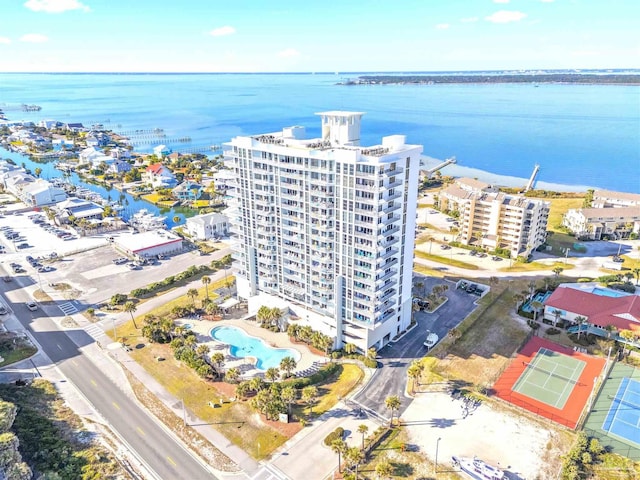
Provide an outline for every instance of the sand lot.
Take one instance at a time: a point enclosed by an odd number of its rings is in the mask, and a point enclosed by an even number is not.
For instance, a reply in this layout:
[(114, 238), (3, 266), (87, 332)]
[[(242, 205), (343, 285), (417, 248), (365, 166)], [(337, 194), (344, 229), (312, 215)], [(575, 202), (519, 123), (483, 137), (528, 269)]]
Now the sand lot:
[(542, 422), (536, 422), (509, 412), (495, 410), (487, 404), (482, 404), (467, 417), (463, 418), (462, 400), (453, 400), (448, 393), (435, 392), (419, 394), (402, 416), (411, 439), (427, 457), (434, 461), (437, 439), (441, 438), (438, 447), (438, 464), (444, 469), (451, 466), (452, 455), (467, 457), (477, 456), (491, 464), (502, 468), (511, 479), (533, 480), (534, 479), (555, 478), (553, 471), (558, 469), (550, 464), (562, 454), (556, 445), (561, 438), (561, 429)]

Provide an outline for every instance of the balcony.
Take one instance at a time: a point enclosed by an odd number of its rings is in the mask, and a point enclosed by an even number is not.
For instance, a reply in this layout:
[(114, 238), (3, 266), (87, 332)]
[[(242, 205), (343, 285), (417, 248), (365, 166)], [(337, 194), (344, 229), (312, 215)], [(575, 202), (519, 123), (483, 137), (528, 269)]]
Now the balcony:
[(393, 215), (389, 218), (386, 217), (386, 216), (382, 218), (382, 220), (381, 224), (384, 225), (389, 225), (393, 223), (401, 220), (401, 217), (398, 215)]
[(395, 249), (393, 248), (388, 251), (378, 254), (377, 259), (379, 260), (388, 258), (399, 253), (399, 249)]
[(386, 260), (382, 262), (378, 262), (376, 266), (376, 269), (385, 269), (398, 263), (398, 259), (396, 258), (392, 258)]
[(398, 273), (397, 269), (392, 269), (387, 273), (383, 274), (380, 276), (376, 277), (376, 283), (384, 282), (386, 280), (391, 278), (397, 274)]
[(384, 176), (389, 177), (395, 176), (402, 175), (404, 170), (400, 167), (396, 167), (393, 169), (389, 169), (385, 170), (382, 172)]
[(386, 239), (378, 241), (378, 248), (384, 250), (388, 247), (395, 245), (399, 240), (399, 238), (394, 236), (389, 240)]
[(376, 301), (379, 302), (384, 302), (384, 301), (394, 297), (396, 294), (396, 292), (394, 288), (387, 293), (380, 296), (376, 297)]
[(402, 208), (400, 204), (394, 203), (393, 202), (392, 206), (386, 206), (382, 209), (382, 213), (386, 214), (391, 213), (395, 211), (399, 210)]
[(386, 237), (387, 236), (392, 235), (400, 231), (400, 227), (398, 226), (393, 226), (392, 228), (382, 229), (378, 230), (377, 235)]

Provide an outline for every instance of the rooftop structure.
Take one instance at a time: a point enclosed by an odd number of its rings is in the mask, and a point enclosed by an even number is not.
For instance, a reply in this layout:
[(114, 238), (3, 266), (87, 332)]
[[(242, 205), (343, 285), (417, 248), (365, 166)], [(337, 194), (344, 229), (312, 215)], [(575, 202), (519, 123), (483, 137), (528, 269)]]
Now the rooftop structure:
[(114, 239), (114, 245), (119, 249), (132, 256), (148, 257), (148, 258), (159, 255), (169, 255), (182, 251), (182, 238), (172, 232), (165, 230), (154, 230), (135, 234), (122, 234)]
[(236, 178), (228, 213), (236, 242), (233, 255), (237, 276), (238, 295), (248, 300), (250, 312), (265, 296), (286, 300), (300, 322), (334, 338), (336, 348), (350, 342), (364, 351), (370, 347), (380, 348), (409, 326), (411, 319), (411, 287), (420, 146), (406, 144), (403, 135), (384, 136), (380, 145), (359, 146), (362, 112), (321, 112), (322, 138), (305, 139), (305, 127), (288, 127), (279, 132), (236, 137), (225, 145), (225, 158), (233, 168)]

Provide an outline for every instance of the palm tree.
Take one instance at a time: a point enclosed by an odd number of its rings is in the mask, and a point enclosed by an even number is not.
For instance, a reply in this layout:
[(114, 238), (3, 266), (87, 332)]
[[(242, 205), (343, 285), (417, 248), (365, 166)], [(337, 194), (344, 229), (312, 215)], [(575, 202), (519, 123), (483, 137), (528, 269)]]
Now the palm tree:
[(134, 326), (134, 328), (138, 329), (135, 319), (133, 314), (137, 309), (135, 305), (132, 301), (128, 301), (124, 304), (123, 309), (124, 311), (130, 313)]
[(369, 427), (365, 424), (360, 424), (358, 427), (357, 431), (362, 435), (362, 449), (364, 452), (365, 444), (365, 436), (367, 433), (369, 429)]
[(215, 364), (216, 370), (220, 375), (222, 372), (222, 368), (224, 363), (225, 357), (223, 353), (219, 352), (215, 352), (211, 357), (211, 361)]
[(611, 324), (610, 324), (606, 326), (605, 329), (608, 333), (607, 339), (608, 338), (610, 339), (612, 336), (617, 330), (615, 326)]
[(586, 323), (587, 319), (587, 317), (583, 316), (576, 316), (574, 320), (574, 321), (578, 326), (578, 338), (579, 340), (582, 329), (582, 325)]
[(173, 217), (173, 221), (176, 225), (177, 224), (180, 222), (181, 218), (181, 217), (177, 215)]
[(289, 386), (282, 389), (281, 394), (281, 398), (287, 405), (289, 415), (291, 411), (291, 405), (297, 398), (297, 392), (295, 388), (291, 386)]
[(378, 478), (382, 479), (386, 478), (390, 478), (394, 471), (392, 466), (387, 459), (383, 459), (376, 464), (375, 471)]
[(632, 271), (636, 278), (636, 285), (637, 287), (639, 280), (640, 282), (640, 268), (633, 268)]
[(557, 323), (560, 318), (563, 312), (557, 309), (555, 309), (551, 312), (554, 316), (554, 327), (558, 326), (557, 325)]
[(375, 360), (377, 356), (377, 351), (374, 347), (370, 347), (367, 351), (367, 357), (372, 360)]
[(205, 287), (206, 297), (207, 301), (209, 299), (208, 290), (208, 286), (211, 282), (211, 278), (208, 276), (203, 276), (201, 279), (201, 281)]
[(555, 267), (552, 271), (555, 275), (557, 277), (561, 276), (560, 275), (564, 270), (563, 268), (558, 266), (559, 267)]
[(269, 307), (262, 305), (258, 310), (256, 314), (256, 320), (261, 324), (267, 321), (268, 321), (269, 318), (271, 314), (271, 310)]
[(341, 472), (341, 455), (347, 451), (347, 444), (341, 438), (339, 439), (335, 439), (331, 444), (331, 448), (334, 452), (338, 454), (338, 472)]
[(365, 458), (364, 453), (357, 447), (349, 447), (345, 453), (345, 463), (347, 463), (349, 468), (355, 467), (355, 480), (357, 480), (358, 476), (358, 469), (359, 465)]
[(534, 322), (537, 321), (537, 316), (540, 310), (540, 309), (544, 308), (544, 304), (538, 301), (532, 301), (530, 305), (533, 311), (534, 317), (534, 319), (533, 317)]
[[(635, 336), (636, 334), (631, 330), (623, 330), (619, 332), (620, 339), (621, 338), (629, 342), (633, 342), (635, 340)], [(624, 348), (623, 346), (623, 352), (625, 348), (630, 346), (626, 343)]]
[(40, 176), (42, 172), (42, 168), (38, 167), (37, 166), (34, 170), (34, 173), (36, 177), (40, 177)]
[(393, 395), (388, 397), (385, 399), (385, 407), (391, 411), (390, 427), (392, 427), (395, 413), (399, 409), (401, 405), (401, 401), (397, 395)]
[(627, 283), (631, 284), (631, 281), (634, 276), (634, 274), (630, 272), (626, 272), (624, 275), (624, 277), (627, 279)]
[(237, 368), (233, 367), (228, 370), (225, 375), (225, 379), (230, 383), (234, 383), (239, 379), (240, 375), (240, 370)]
[(296, 369), (297, 363), (293, 358), (294, 357), (287, 356), (282, 359), (279, 366), (281, 370), (285, 372), (286, 377), (290, 376), (292, 371)]
[(270, 367), (265, 373), (265, 378), (272, 383), (273, 383), (279, 378), (280, 374), (279, 369), (276, 367)]
[(415, 387), (421, 375), (423, 368), (421, 363), (417, 360), (412, 362), (407, 371), (408, 376), (412, 379), (411, 388), (411, 393), (414, 393)]
[(204, 358), (209, 353), (210, 349), (209, 345), (203, 344), (199, 344), (196, 349), (196, 354), (199, 356)]
[(344, 346), (344, 351), (348, 356), (357, 352), (357, 347), (355, 344), (351, 343), (346, 343)]
[(536, 284), (534, 280), (532, 280), (528, 282), (529, 293), (529, 297), (530, 299), (533, 298), (534, 292), (535, 294)]
[(187, 296), (191, 298), (192, 302), (192, 307), (195, 308), (195, 300), (198, 296), (198, 292), (197, 289), (193, 288), (192, 288), (187, 291)]
[(306, 386), (302, 391), (302, 400), (307, 404), (309, 408), (311, 413), (313, 413), (312, 408), (313, 404), (316, 400), (318, 392), (317, 387), (313, 386)]
[(261, 391), (264, 387), (264, 381), (259, 377), (253, 377), (249, 382), (252, 390), (256, 392), (257, 392)]

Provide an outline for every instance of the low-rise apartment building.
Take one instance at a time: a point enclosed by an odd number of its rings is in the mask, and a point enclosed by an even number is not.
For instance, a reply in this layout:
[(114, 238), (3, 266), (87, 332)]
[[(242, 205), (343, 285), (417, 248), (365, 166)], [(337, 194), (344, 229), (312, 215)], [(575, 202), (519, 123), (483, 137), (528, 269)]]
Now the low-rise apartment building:
[(607, 238), (614, 239), (623, 239), (628, 238), (633, 234), (637, 235), (640, 231), (640, 206), (631, 206), (629, 207), (607, 208), (591, 208), (571, 209), (563, 216), (563, 225), (566, 227), (579, 239), (599, 240)]
[(550, 202), (533, 199), (518, 195), (511, 195), (499, 192), (495, 186), (474, 179), (460, 178), (440, 193), (438, 206), (441, 210), (450, 212), (457, 216), (459, 224), (457, 240), (463, 244), (475, 246), (485, 249), (507, 249), (513, 259), (519, 256), (527, 256), (545, 241)]

